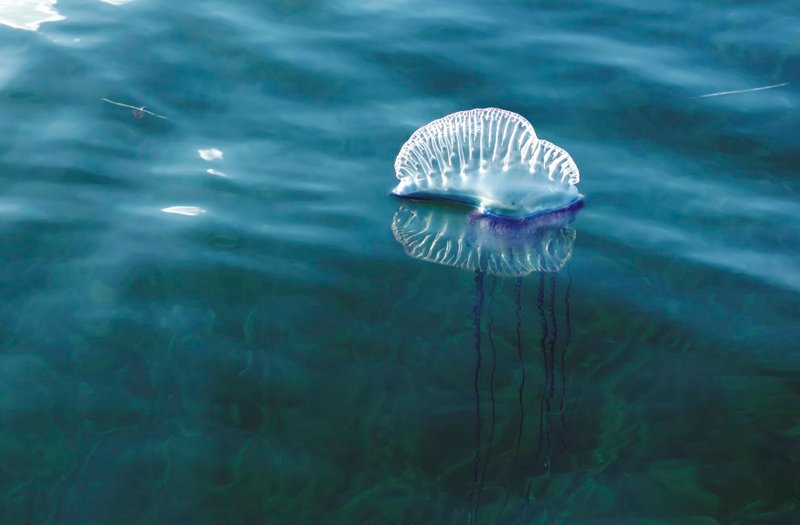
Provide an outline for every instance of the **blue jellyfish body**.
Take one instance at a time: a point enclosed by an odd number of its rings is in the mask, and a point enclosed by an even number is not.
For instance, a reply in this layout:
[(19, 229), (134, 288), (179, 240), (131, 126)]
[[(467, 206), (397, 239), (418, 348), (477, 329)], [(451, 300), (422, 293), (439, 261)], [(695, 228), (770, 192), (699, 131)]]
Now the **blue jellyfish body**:
[[(478, 210), (469, 214), (449, 206), (429, 206), (411, 202), (403, 203), (391, 222), (394, 236), (410, 257), (474, 272), (475, 300), (472, 310), (475, 360), (473, 383), (475, 406), (475, 453), (473, 463), (472, 486), (467, 503), (469, 524), (478, 522), (483, 485), (492, 452), (495, 430), (495, 374), (499, 349), (495, 344), (495, 294), (501, 278), (514, 278), (515, 340), (520, 380), (518, 391), (519, 422), (511, 478), (515, 477), (521, 458), (525, 457), (524, 440), (526, 417), (526, 362), (523, 329), (531, 323), (523, 322), (523, 280), (532, 273), (538, 273), (536, 308), (541, 325), (539, 343), (544, 379), (540, 394), (538, 442), (534, 459), (549, 473), (553, 458), (554, 414), (560, 413), (562, 441), (565, 445), (566, 425), (564, 414), (566, 387), (565, 357), (572, 338), (569, 297), (572, 283), (570, 271), (564, 294), (564, 321), (559, 322), (556, 305), (557, 273), (566, 266), (572, 255), (577, 232), (570, 226), (584, 200), (577, 188), (580, 173), (567, 151), (538, 138), (530, 123), (518, 114), (492, 107), (450, 114), (417, 130), (401, 149), (394, 166), (399, 182), (392, 193), (403, 198), (454, 201), (472, 205)], [(491, 423), (488, 430), (488, 444), (483, 445), (484, 427), (481, 412), (481, 376), (486, 367), (482, 363), (487, 344), (491, 352), (490, 379)], [(560, 368), (561, 400), (557, 394), (557, 369)], [(505, 512), (505, 502), (497, 518)]]
[(417, 130), (403, 146), (395, 162), (396, 176), (400, 181), (393, 191), (396, 196), (421, 199), (437, 199), (461, 202), (477, 207), (483, 214), (512, 218), (526, 218), (574, 207), (583, 200), (576, 186), (580, 179), (577, 167), (567, 152), (552, 143), (539, 139), (530, 123), (519, 114), (496, 108), (483, 108), (455, 113), (434, 121)]

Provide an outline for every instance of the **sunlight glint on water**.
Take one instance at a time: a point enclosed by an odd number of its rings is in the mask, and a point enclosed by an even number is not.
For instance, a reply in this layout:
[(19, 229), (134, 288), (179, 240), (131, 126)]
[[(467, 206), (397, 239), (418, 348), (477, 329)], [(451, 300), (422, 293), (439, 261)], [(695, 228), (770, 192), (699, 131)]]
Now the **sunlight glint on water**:
[[(4, 524), (190, 524), (553, 523), (745, 524), (792, 523), (797, 513), (798, 299), (798, 179), (796, 1), (761, 4), (635, 3), (613, 0), (546, 4), (327, 1), (109, 2), (62, 0), (37, 15), (28, 3), (0, 1), (0, 242), (0, 520)], [(479, 216), (469, 207), (391, 197), (397, 152), (416, 130), (443, 115), (480, 107), (503, 107), (530, 120), (542, 136), (565, 150), (580, 169), (585, 206), (568, 222), (518, 224)]]

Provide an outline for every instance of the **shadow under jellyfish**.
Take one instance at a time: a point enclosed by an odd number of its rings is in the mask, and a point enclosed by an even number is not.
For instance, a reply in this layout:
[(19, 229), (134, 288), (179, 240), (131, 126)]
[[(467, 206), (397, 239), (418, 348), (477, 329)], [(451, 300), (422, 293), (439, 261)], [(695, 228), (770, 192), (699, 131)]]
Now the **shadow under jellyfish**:
[[(471, 489), (468, 498), (468, 523), (478, 523), (481, 499), (495, 436), (497, 419), (495, 391), (498, 352), (495, 295), (501, 279), (513, 279), (514, 326), (511, 339), (516, 349), (520, 380), (517, 390), (518, 411), (511, 481), (520, 473), (527, 478), (521, 512), (525, 516), (529, 512), (533, 477), (551, 472), (554, 418), (560, 419), (562, 443), (566, 447), (564, 409), (566, 394), (565, 356), (572, 339), (569, 304), (572, 281), (570, 272), (560, 300), (557, 273), (564, 268), (572, 255), (576, 232), (570, 225), (584, 202), (576, 187), (580, 176), (574, 162), (564, 150), (538, 138), (530, 124), (521, 116), (494, 107), (456, 113), (433, 122), (415, 132), (401, 150), (394, 167), (400, 182), (392, 194), (410, 199), (402, 204), (393, 219), (392, 228), (395, 238), (412, 258), (474, 272), (475, 295), (473, 312), (475, 366), (473, 380), (475, 403), (475, 447)], [(523, 279), (532, 274), (538, 274), (538, 287), (534, 301), (543, 379), (539, 401), (538, 433), (531, 447), (523, 447), (526, 419), (531, 411), (526, 400), (526, 364), (531, 361), (524, 348)], [(490, 412), (488, 430), (484, 429), (480, 386), (486, 345), (492, 353), (488, 364)], [(414, 202), (421, 199), (451, 201), (475, 207), (471, 212), (453, 205)], [(509, 505), (510, 487), (502, 503), (498, 501), (495, 519), (500, 519)], [(563, 319), (560, 323), (557, 303), (563, 302)]]

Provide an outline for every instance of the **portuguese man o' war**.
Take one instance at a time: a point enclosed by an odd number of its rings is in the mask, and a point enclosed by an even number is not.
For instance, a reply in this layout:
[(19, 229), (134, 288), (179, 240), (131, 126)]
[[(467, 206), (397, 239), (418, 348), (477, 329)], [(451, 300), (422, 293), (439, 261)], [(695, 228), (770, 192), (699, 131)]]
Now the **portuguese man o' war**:
[[(565, 268), (572, 255), (577, 232), (570, 226), (584, 200), (578, 191), (579, 171), (567, 151), (538, 138), (531, 124), (522, 116), (495, 107), (452, 113), (417, 130), (403, 146), (394, 165), (399, 182), (392, 193), (403, 198), (451, 201), (469, 204), (478, 209), (470, 213), (452, 206), (428, 206), (413, 202), (404, 203), (393, 217), (392, 228), (395, 238), (412, 258), (474, 272), (475, 301), (472, 309), (475, 361), (473, 384), (475, 403), (475, 450), (472, 473), (472, 487), (468, 499), (468, 524), (478, 523), (483, 486), (494, 447), (496, 411), (494, 388), (500, 338), (495, 338), (495, 294), (504, 278), (513, 277), (515, 325), (511, 337), (504, 338), (516, 347), (519, 382), (517, 390), (518, 422), (511, 480), (516, 479), (519, 467), (528, 480), (525, 515), (528, 511), (536, 477), (552, 471), (555, 418), (561, 421), (562, 444), (565, 448), (566, 355), (572, 339), (569, 298), (573, 280), (568, 269), (563, 301), (558, 298), (558, 273)], [(526, 368), (533, 357), (524, 347), (527, 318), (524, 279), (532, 273), (539, 273), (535, 296), (535, 315), (538, 319), (538, 344), (543, 378), (538, 410), (539, 428), (534, 462), (541, 465), (520, 467), (526, 426), (532, 412), (537, 412), (526, 397)], [(491, 407), (488, 429), (484, 429), (482, 377), (486, 372), (483, 356), (487, 349), (491, 351), (488, 382)], [(500, 523), (511, 489), (494, 520)]]
[(524, 218), (572, 208), (583, 200), (576, 186), (580, 179), (578, 168), (568, 153), (560, 147), (538, 138), (532, 126), (524, 117), (512, 112), (496, 108), (484, 108), (454, 113), (434, 121), (417, 130), (403, 146), (395, 162), (395, 173), (400, 181), (392, 193), (401, 197), (458, 201), (474, 206), (483, 214), (512, 218)]
[[(402, 204), (392, 219), (392, 232), (408, 256), (419, 260), (470, 271), (474, 273), (474, 301), (471, 312), (475, 362), (473, 374), (475, 451), (472, 463), (471, 489), (467, 497), (467, 524), (476, 524), (489, 509), (481, 509), (481, 501), (487, 474), (497, 482), (497, 471), (489, 466), (498, 450), (495, 442), (497, 413), (495, 378), (503, 376), (498, 367), (515, 362), (514, 374), (520, 379), (516, 387), (516, 424), (510, 427), (515, 443), (508, 480), (505, 500), (493, 514), (498, 523), (507, 511), (514, 512), (513, 506), (507, 507), (514, 482), (522, 477), (527, 485), (523, 516), (532, 511), (531, 502), (537, 489), (536, 480), (552, 472), (555, 448), (567, 449), (567, 356), (572, 340), (570, 305), (572, 276), (567, 265), (572, 256), (577, 234), (572, 225), (582, 201), (559, 211), (517, 219), (499, 218), (474, 211), (467, 213), (455, 206), (435, 206), (409, 201)], [(513, 287), (513, 314), (504, 314), (499, 306), (504, 302), (499, 295), (504, 283)], [(503, 341), (515, 349), (517, 358), (501, 357)], [(503, 319), (514, 321), (505, 337), (498, 334)], [(531, 384), (538, 382), (540, 390), (536, 400), (531, 399)], [(532, 363), (540, 362), (540, 372), (530, 376)], [(536, 282), (526, 284), (527, 276), (538, 273)], [(567, 274), (566, 285), (558, 284), (562, 272)], [(533, 441), (528, 435), (536, 431)]]

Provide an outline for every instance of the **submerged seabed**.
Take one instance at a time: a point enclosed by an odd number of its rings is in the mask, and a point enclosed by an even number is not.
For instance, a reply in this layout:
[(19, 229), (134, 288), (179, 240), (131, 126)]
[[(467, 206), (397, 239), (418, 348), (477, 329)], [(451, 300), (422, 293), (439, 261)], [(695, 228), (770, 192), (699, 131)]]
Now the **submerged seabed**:
[[(704, 4), (676, 0), (657, 4), (598, 1), (527, 5), (333, 2), (104, 2), (61, 0), (55, 7), (64, 18), (27, 31), (0, 25), (0, 243), (0, 517), (3, 524), (315, 524), (396, 523), (742, 524), (793, 523), (798, 513), (798, 372), (798, 179), (796, 2)], [(397, 150), (416, 128), (452, 111), (492, 105), (522, 114), (580, 165), (586, 204), (569, 227), (569, 259), (556, 271), (503, 278), (409, 257), (390, 229), (401, 202), (388, 196)], [(788, 83), (761, 91), (701, 98), (697, 96)], [(150, 111), (167, 119), (104, 102), (102, 98)]]

